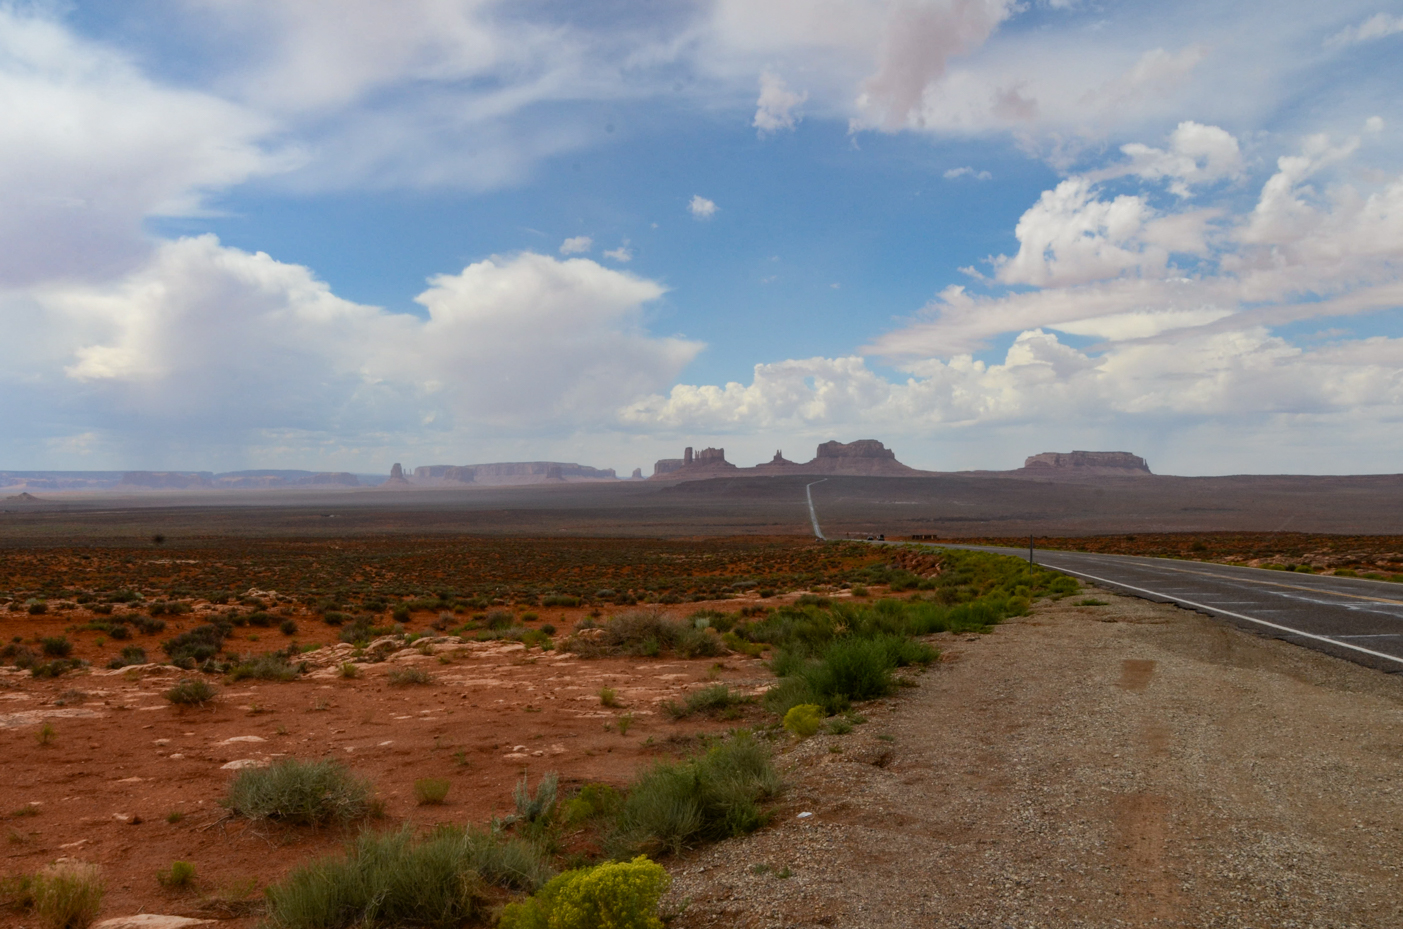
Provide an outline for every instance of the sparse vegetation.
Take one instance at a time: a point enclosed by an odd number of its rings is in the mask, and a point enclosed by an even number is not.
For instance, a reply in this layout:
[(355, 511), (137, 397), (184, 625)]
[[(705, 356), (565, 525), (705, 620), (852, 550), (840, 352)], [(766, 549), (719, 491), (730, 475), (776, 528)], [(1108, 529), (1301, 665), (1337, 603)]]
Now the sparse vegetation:
[(216, 689), (208, 683), (201, 680), (183, 679), (165, 692), (165, 698), (172, 704), (184, 706), (203, 706), (213, 700), (217, 694)]
[(601, 706), (609, 708), (616, 708), (621, 705), (618, 699), (616, 691), (613, 687), (607, 686), (602, 686), (599, 691), (599, 697)]
[(414, 781), (413, 789), (416, 800), (420, 805), (438, 805), (444, 803), (452, 783), (447, 778), (424, 778)]
[(236, 814), (255, 820), (269, 819), (291, 824), (316, 825), (331, 823), (347, 823), (366, 818), (374, 809), (373, 789), (369, 781), (354, 774), (349, 768), (335, 761), (303, 761), (296, 759), (284, 759), (266, 768), (246, 768), (238, 773), (231, 784), (225, 804)]
[(35, 737), (37, 743), (42, 746), (48, 746), (54, 741), (56, 734), (54, 727), (49, 723), (45, 721), (36, 732)]
[(778, 795), (782, 784), (766, 748), (744, 731), (711, 746), (702, 756), (680, 763), (662, 762), (645, 773), (633, 784), (618, 812), (608, 843), (614, 854), (677, 852), (703, 842), (741, 835), (759, 827), (765, 820), (759, 803)]
[(163, 886), (169, 889), (189, 889), (194, 885), (196, 876), (195, 866), (189, 862), (176, 860), (169, 867), (159, 871), (157, 875), (158, 882)]
[(428, 672), (421, 668), (415, 667), (404, 667), (390, 670), (387, 675), (389, 684), (398, 687), (405, 686), (428, 685), (433, 683), (433, 678)]
[(715, 657), (725, 653), (726, 649), (719, 634), (712, 628), (698, 628), (693, 623), (672, 619), (657, 611), (634, 610), (619, 614), (600, 626), (600, 632), (586, 636), (575, 634), (565, 647), (585, 657), (599, 657), (610, 655), (653, 657), (665, 652), (687, 658), (700, 657)]
[(32, 907), (39, 920), (49, 929), (86, 929), (95, 919), (99, 911), (105, 888), (98, 869), (95, 865), (78, 862), (66, 862), (51, 867), (33, 877), (29, 892), (32, 896)]
[(51, 636), (41, 638), (40, 642), (43, 654), (48, 657), (59, 658), (66, 658), (72, 654), (73, 644), (64, 636)]
[(716, 683), (688, 693), (681, 703), (674, 701), (665, 701), (661, 707), (673, 720), (682, 719), (700, 713), (723, 716), (743, 703), (749, 702), (747, 698), (736, 694), (724, 684)]
[(550, 879), (552, 872), (546, 856), (531, 842), (473, 829), (441, 828), (418, 840), (408, 826), (395, 832), (364, 832), (352, 841), (345, 855), (312, 862), (266, 890), (269, 924), (280, 929), (372, 929), (407, 926), (429, 929), (455, 929), (485, 914), (483, 886), (492, 883), (513, 890), (532, 892)]
[(228, 681), (235, 682), (245, 679), (251, 679), (277, 681), (288, 681), (297, 679), (305, 666), (292, 664), (284, 652), (271, 652), (255, 656), (251, 655), (241, 656), (228, 670)]

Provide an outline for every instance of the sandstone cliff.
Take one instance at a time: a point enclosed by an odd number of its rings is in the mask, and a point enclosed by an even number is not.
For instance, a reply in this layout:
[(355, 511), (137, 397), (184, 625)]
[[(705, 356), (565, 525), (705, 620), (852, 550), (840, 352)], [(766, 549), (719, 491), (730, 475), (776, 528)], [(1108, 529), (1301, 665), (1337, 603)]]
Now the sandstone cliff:
[(1129, 452), (1107, 452), (1073, 451), (1069, 453), (1042, 453), (1028, 457), (1021, 470), (1028, 474), (1045, 475), (1051, 477), (1149, 475), (1151, 471), (1144, 459)]

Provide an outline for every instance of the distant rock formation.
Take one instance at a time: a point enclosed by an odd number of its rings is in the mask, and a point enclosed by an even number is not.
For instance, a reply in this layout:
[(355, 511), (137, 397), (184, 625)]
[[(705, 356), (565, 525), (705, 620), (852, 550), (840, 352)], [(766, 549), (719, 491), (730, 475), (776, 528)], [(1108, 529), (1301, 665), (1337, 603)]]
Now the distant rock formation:
[(415, 467), (414, 483), (426, 486), (437, 486), (459, 484), (476, 484), (485, 486), (567, 482), (617, 480), (614, 469), (599, 469), (574, 463), (536, 461), (538, 462), (503, 462), (463, 466), (441, 465)]
[(1139, 474), (1148, 475), (1152, 473), (1144, 459), (1129, 452), (1096, 452), (1079, 450), (1068, 453), (1042, 453), (1026, 458), (1022, 471), (1030, 473), (1045, 474), (1052, 476)]
[(395, 462), (392, 467), (389, 479), (382, 486), (407, 486), (409, 482), (404, 475), (403, 469), (401, 463)]
[(124, 473), (118, 485), (118, 489), (173, 490), (211, 489), (215, 486), (213, 482), (214, 475), (209, 472), (168, 472), (135, 471)]
[(296, 486), (335, 486), (358, 487), (362, 484), (355, 475), (348, 472), (322, 472), (294, 480), (292, 484)]
[(722, 472), (738, 470), (736, 465), (726, 461), (723, 448), (706, 448), (693, 455), (693, 447), (686, 447), (683, 459), (663, 459), (655, 462), (653, 478), (669, 475), (681, 479), (694, 479), (698, 477), (712, 477)]
[(815, 458), (806, 463), (796, 463), (784, 458), (780, 451), (768, 462), (749, 468), (739, 468), (725, 461), (723, 449), (706, 449), (694, 456), (691, 448), (686, 449), (682, 459), (663, 459), (655, 463), (652, 479), (681, 480), (701, 479), (728, 474), (739, 476), (764, 476), (816, 474), (823, 475), (912, 476), (927, 473), (915, 470), (897, 461), (894, 452), (877, 440), (868, 439), (845, 443), (831, 440), (818, 446)]
[(635, 468), (631, 476), (631, 480), (643, 480), (642, 468)]

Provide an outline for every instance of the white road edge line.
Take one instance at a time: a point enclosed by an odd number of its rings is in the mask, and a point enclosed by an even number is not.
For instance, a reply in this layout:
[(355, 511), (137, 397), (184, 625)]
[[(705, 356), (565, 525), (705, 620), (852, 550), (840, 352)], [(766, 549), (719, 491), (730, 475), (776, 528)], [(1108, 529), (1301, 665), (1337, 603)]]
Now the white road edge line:
[(1042, 565), (1053, 569), (1109, 585), (1169, 599), (1202, 610), (1239, 619), (1285, 632), (1294, 635), (1319, 641), (1397, 663), (1403, 664), (1403, 658), (1375, 651), (1325, 636), (1310, 633), (1242, 614), (1229, 611), (1151, 590), (1096, 576), (1066, 568)]

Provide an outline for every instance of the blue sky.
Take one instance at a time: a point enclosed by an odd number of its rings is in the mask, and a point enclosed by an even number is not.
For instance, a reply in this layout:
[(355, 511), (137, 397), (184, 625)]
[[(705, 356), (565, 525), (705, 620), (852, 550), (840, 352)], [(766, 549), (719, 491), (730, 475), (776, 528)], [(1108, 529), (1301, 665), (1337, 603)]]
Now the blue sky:
[(1009, 3), (1002, 0), (719, 0), (667, 3), (602, 2), (147, 0), (126, 4), (0, 4), (0, 94), (8, 102), (0, 169), (0, 384), (7, 468), (304, 468), (367, 471), (406, 465), (552, 458), (629, 471), (687, 446), (723, 445), (736, 463), (808, 455), (819, 440), (880, 437), (910, 464), (933, 469), (1006, 468), (1039, 451), (1094, 448), (1134, 450), (1166, 473), (1398, 471), (1403, 403), (1403, 146), (1403, 8), (1389, 4)]

